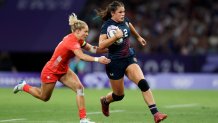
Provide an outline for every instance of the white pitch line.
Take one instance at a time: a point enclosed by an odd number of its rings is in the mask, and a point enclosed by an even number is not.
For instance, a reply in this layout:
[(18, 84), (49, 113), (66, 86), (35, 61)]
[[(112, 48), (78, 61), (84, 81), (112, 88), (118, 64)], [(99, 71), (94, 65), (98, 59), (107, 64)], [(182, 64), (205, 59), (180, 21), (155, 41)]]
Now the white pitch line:
[(165, 106), (165, 108), (170, 108), (168, 109), (173, 108), (182, 108), (195, 107), (199, 105), (197, 104), (179, 104), (177, 105), (173, 105)]
[[(110, 110), (110, 113), (123, 112), (125, 111), (123, 110)], [(103, 112), (88, 112), (90, 113), (86, 113), (90, 115), (95, 114), (101, 114)]]
[(0, 120), (0, 122), (10, 122), (14, 121), (27, 120), (23, 118), (19, 119), (10, 119), (4, 120)]

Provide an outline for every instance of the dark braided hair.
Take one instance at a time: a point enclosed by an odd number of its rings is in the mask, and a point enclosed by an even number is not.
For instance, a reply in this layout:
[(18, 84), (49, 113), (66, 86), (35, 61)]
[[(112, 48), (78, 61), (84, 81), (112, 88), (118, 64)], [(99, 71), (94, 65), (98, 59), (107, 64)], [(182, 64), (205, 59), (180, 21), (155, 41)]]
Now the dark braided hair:
[(112, 16), (111, 17), (111, 12), (115, 12), (116, 11), (118, 7), (124, 7), (124, 4), (122, 2), (118, 1), (114, 1), (108, 5), (104, 11), (103, 9), (97, 10), (97, 15), (101, 17), (103, 21), (105, 21), (111, 18)]

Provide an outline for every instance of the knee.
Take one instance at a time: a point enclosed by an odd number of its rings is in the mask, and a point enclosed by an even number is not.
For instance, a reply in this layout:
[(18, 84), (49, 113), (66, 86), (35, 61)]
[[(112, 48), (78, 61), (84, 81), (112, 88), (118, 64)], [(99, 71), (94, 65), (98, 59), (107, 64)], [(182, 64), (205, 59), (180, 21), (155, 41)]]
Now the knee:
[(140, 88), (142, 92), (145, 92), (150, 89), (150, 87), (148, 83), (145, 79), (141, 79), (138, 83), (138, 87)]
[(76, 94), (79, 96), (84, 96), (85, 95), (84, 92), (84, 87), (81, 85), (79, 85), (76, 90)]
[(49, 101), (50, 99), (50, 97), (42, 97), (41, 100), (45, 102)]
[(114, 101), (119, 101), (123, 99), (124, 97), (124, 95), (122, 95), (120, 96), (113, 93), (112, 92), (112, 97)]

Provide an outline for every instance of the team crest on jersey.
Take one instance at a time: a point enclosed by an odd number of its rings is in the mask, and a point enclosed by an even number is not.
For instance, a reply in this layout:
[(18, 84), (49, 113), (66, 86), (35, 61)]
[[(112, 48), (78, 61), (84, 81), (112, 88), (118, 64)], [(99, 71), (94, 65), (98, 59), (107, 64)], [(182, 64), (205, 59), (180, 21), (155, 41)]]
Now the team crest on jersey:
[(108, 38), (110, 38), (114, 36), (115, 36), (116, 32), (116, 31), (118, 28), (118, 27), (114, 25), (109, 25), (111, 26), (108, 26), (107, 30), (107, 34)]

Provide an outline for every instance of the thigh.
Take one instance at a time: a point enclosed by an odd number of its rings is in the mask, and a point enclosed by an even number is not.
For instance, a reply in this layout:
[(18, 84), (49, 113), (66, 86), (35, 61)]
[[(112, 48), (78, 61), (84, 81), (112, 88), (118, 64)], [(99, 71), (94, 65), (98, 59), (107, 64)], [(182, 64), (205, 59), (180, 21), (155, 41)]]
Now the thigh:
[(56, 82), (48, 83), (46, 83), (42, 82), (41, 85), (41, 94), (42, 98), (47, 98), (51, 97), (53, 91), (55, 87)]
[(124, 95), (124, 78), (122, 77), (121, 79), (115, 80), (110, 79), (111, 88), (112, 88), (114, 94), (119, 95)]
[(142, 71), (138, 64), (134, 63), (132, 64), (131, 64), (127, 67), (126, 72), (127, 77), (132, 81), (137, 84), (138, 84), (138, 82), (142, 79), (144, 79), (144, 76)]
[(76, 74), (70, 69), (68, 69), (67, 73), (62, 76), (59, 81), (61, 82), (66, 86), (70, 88), (74, 91), (77, 92), (75, 91), (79, 88), (83, 88), (83, 84), (82, 86), (81, 82)]

